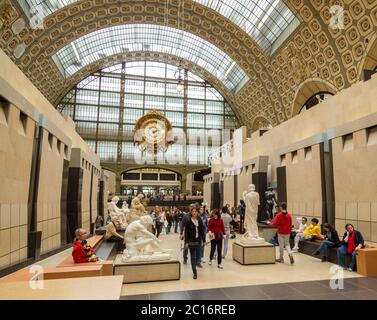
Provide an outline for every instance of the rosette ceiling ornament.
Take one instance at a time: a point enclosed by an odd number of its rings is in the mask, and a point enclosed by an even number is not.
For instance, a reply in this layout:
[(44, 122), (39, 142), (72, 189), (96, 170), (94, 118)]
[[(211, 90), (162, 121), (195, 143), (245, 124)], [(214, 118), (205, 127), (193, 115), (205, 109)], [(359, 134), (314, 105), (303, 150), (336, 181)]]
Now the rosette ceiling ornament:
[(170, 122), (160, 111), (152, 110), (137, 120), (134, 129), (134, 143), (139, 147), (141, 151), (146, 152), (152, 154), (156, 154), (160, 152), (166, 152), (169, 146), (175, 142), (172, 130), (172, 126)]

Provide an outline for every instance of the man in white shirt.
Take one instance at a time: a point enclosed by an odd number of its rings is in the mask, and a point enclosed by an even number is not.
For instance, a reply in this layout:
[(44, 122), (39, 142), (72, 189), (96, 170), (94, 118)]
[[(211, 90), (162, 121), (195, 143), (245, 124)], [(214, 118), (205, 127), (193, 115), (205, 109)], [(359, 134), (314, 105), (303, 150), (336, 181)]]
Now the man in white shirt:
[(299, 221), (299, 225), (298, 229), (294, 230), (296, 231), (296, 235), (298, 233), (303, 233), (305, 230), (307, 226), (307, 218), (305, 217), (300, 217), (302, 218), (297, 218), (298, 223)]

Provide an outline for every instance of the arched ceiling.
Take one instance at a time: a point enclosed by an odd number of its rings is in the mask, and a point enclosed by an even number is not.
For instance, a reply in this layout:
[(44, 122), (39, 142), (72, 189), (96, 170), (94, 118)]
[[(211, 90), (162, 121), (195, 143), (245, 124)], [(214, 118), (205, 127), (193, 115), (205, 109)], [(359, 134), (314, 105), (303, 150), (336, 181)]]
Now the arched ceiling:
[[(183, 1), (169, 0), (169, 7), (166, 0), (86, 0), (76, 1), (46, 17), (44, 21), (44, 29), (31, 29), (28, 23), (22, 23), (26, 17), (15, 1), (3, 0), (0, 5), (0, 46), (53, 104), (57, 104), (57, 100), (69, 80), (64, 78), (50, 57), (59, 50), (73, 41), (96, 30), (127, 24), (154, 24), (179, 29), (196, 35), (212, 44), (224, 52), (241, 67), (250, 79), (234, 96), (232, 103), (240, 116), (242, 123), (252, 129), (255, 118), (260, 117), (267, 119), (274, 126), (292, 117), (292, 104), (300, 84), (312, 78), (320, 78), (332, 84), (339, 91), (360, 80), (360, 71), (366, 58), (371, 59), (367, 51), (369, 47), (367, 43), (377, 31), (377, 0), (284, 0), (285, 5), (297, 16), (301, 23), (299, 27), (279, 49), (270, 56), (260, 43), (248, 33), (248, 29), (232, 22), (234, 15), (218, 12), (199, 2), (205, 1), (184, 0), (184, 7), (179, 5)], [(344, 9), (344, 29), (332, 29), (329, 24), (331, 18), (330, 5), (341, 5)]]
[[(299, 21), (283, 1), (276, 0), (192, 0), (221, 14), (239, 27), (258, 43), (263, 50), (269, 53), (273, 51), (274, 43), (284, 41), (287, 37), (287, 33), (285, 32), (287, 28), (294, 29), (299, 25)], [(79, 1), (80, 0), (17, 0), (20, 5), (28, 16), (32, 16), (31, 12), (38, 11), (40, 18), (44, 18), (53, 13), (69, 5)], [(169, 8), (171, 0), (165, 0), (167, 9)], [(178, 9), (184, 11), (184, 7)]]
[(205, 69), (219, 80), (231, 91), (236, 91), (236, 88), (246, 82), (248, 78), (244, 71), (226, 54), (210, 43), (197, 36), (191, 34), (177, 29), (159, 25), (143, 24), (128, 24), (126, 25), (114, 26), (92, 32), (73, 41), (58, 51), (52, 58), (58, 66), (63, 76), (68, 78), (85, 66), (107, 56), (124, 52), (130, 52), (147, 51), (161, 53), (173, 54), (181, 58), (192, 62), (200, 66)]

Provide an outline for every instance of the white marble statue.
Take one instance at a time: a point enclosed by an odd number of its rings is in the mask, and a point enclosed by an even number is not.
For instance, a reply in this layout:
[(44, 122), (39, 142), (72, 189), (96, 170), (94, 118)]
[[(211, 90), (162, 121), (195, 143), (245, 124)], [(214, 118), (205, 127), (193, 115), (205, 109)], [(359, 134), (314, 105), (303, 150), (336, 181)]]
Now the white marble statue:
[(246, 207), (244, 223), (244, 227), (246, 231), (240, 238), (240, 242), (243, 244), (248, 244), (263, 243), (265, 239), (259, 237), (258, 226), (257, 222), (258, 208), (260, 204), (259, 194), (255, 190), (255, 185), (251, 183), (248, 187), (248, 191), (243, 192), (243, 197)]
[(123, 229), (124, 228), (127, 226), (126, 216), (122, 209), (119, 209), (117, 206), (118, 200), (119, 202), (119, 197), (115, 196), (114, 196), (111, 201), (112, 202), (108, 203), (108, 210), (111, 217), (112, 218), (117, 217), (119, 220)]
[(122, 209), (123, 213), (127, 214), (130, 210), (128, 205), (127, 201), (123, 201), (122, 205)]
[(133, 222), (129, 224), (125, 232), (124, 239), (126, 245), (126, 249), (124, 250), (122, 258), (123, 262), (131, 262), (154, 261), (168, 260), (172, 258), (171, 257), (170, 250), (163, 249), (160, 245), (161, 240), (147, 230), (149, 225), (153, 224), (153, 219), (148, 215), (142, 215), (140, 219)]
[(131, 209), (132, 209), (136, 210), (138, 215), (140, 216), (145, 215), (146, 211), (145, 207), (144, 206), (141, 202), (141, 201), (144, 197), (144, 195), (142, 194), (138, 194), (137, 196), (132, 199), (131, 204)]

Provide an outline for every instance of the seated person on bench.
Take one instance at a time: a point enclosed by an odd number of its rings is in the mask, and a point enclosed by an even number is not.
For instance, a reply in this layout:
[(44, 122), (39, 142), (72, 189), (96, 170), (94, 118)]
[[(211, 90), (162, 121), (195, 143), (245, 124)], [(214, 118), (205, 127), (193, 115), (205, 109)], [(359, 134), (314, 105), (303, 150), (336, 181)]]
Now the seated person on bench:
[[(338, 256), (338, 265), (345, 270), (348, 269), (351, 272), (356, 270), (356, 256), (358, 250), (364, 247), (364, 239), (362, 235), (359, 231), (355, 230), (353, 224), (347, 224), (345, 227), (346, 231), (343, 236), (343, 238), (341, 242), (341, 246), (339, 247), (337, 252)], [(348, 268), (346, 266), (345, 261), (345, 257), (348, 255), (352, 255), (352, 259), (351, 263)]]
[(293, 249), (291, 250), (296, 251), (298, 251), (299, 247), (298, 246), (299, 242), (305, 240), (311, 240), (317, 237), (321, 237), (321, 231), (319, 225), (318, 227), (319, 220), (315, 218), (311, 219), (311, 224), (307, 227), (306, 228), (303, 233), (298, 233), (295, 237), (295, 244)]
[(94, 249), (87, 242), (88, 234), (86, 230), (81, 228), (75, 230), (75, 239), (73, 245), (73, 250), (72, 255), (75, 263), (93, 262), (98, 261), (98, 257), (94, 254)]
[(121, 229), (121, 224), (118, 218), (113, 216), (112, 221), (112, 222), (106, 225), (106, 233), (104, 237), (104, 241), (105, 240), (113, 242), (116, 242), (117, 246), (117, 251), (119, 252), (123, 250), (124, 249), (123, 247), (124, 237), (119, 234), (118, 235), (117, 229)]
[(298, 217), (296, 219), (299, 224), (298, 229), (296, 229), (291, 231), (290, 239), (295, 239), (296, 235), (300, 233), (301, 235), (304, 232), (307, 227), (307, 218), (305, 217)]
[(312, 254), (315, 255), (320, 255), (321, 252), (323, 252), (322, 262), (324, 262), (328, 260), (328, 248), (336, 248), (339, 246), (340, 242), (338, 234), (334, 227), (330, 224), (328, 223), (323, 224), (324, 235), (320, 237), (323, 239), (323, 240), (321, 244), (317, 250)]

